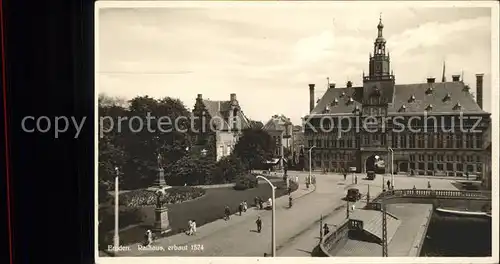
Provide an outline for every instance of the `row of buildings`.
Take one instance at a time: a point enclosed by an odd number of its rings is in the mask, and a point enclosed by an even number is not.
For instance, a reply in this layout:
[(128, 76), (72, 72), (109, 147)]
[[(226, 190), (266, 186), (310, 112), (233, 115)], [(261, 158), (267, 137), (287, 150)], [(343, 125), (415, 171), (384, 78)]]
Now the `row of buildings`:
[[(354, 167), (360, 173), (376, 169), (376, 164), (385, 164), (384, 170), (389, 173), (392, 168), (393, 173), (434, 176), (457, 176), (474, 175), (483, 176), (487, 185), (491, 185), (491, 115), (482, 109), (483, 89), (483, 74), (476, 74), (476, 98), (471, 94), (469, 86), (464, 83), (460, 75), (453, 75), (451, 81), (447, 81), (443, 66), (443, 73), (440, 83), (433, 76), (416, 84), (396, 84), (396, 78), (391, 69), (390, 55), (386, 50), (386, 41), (383, 35), (383, 26), (381, 19), (377, 27), (378, 33), (369, 61), (369, 75), (363, 75), (363, 86), (354, 86), (350, 80), (341, 88), (330, 82), (328, 89), (319, 100), (315, 101), (315, 84), (309, 84), (309, 114), (304, 117), (303, 126), (294, 126), (288, 117), (281, 115), (274, 115), (263, 127), (276, 141), (276, 156), (290, 165), (298, 165), (307, 169), (310, 161), (312, 170), (338, 171)], [(215, 144), (218, 159), (229, 154), (238, 140), (239, 134), (233, 132), (234, 128), (243, 129), (252, 125), (241, 109), (235, 94), (231, 94), (229, 101), (211, 101), (198, 96), (193, 112), (201, 116), (220, 117)], [(310, 150), (312, 161), (307, 157)], [(387, 162), (376, 161), (375, 157)], [(235, 118), (239, 118), (239, 122), (234, 122)]]

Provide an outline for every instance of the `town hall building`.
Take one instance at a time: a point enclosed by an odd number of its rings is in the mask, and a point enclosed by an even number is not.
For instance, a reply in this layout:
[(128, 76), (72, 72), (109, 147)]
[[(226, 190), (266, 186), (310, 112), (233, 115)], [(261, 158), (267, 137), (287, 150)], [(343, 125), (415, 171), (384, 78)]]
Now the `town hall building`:
[[(476, 101), (470, 91), (470, 87), (464, 83), (460, 75), (453, 75), (451, 81), (447, 81), (444, 71), (441, 82), (436, 82), (435, 78), (428, 78), (421, 83), (409, 84), (396, 84), (396, 79), (390, 67), (390, 55), (387, 51), (383, 31), (384, 26), (381, 19), (378, 25), (378, 36), (375, 40), (373, 54), (370, 54), (368, 75), (363, 77), (363, 85), (355, 88), (349, 80), (344, 88), (338, 88), (332, 83), (321, 99), (315, 102), (314, 92), (315, 84), (309, 84), (310, 105), (310, 113), (304, 117), (304, 133), (306, 146), (304, 156), (308, 159), (307, 151), (311, 150), (311, 166), (313, 170), (339, 171), (355, 167), (357, 172), (374, 171), (377, 164), (384, 164), (386, 174), (393, 168), (395, 173), (436, 176), (450, 176), (481, 175), (488, 158), (486, 150), (488, 145), (486, 131), (490, 125), (490, 114), (482, 110), (483, 90), (483, 74), (476, 74)], [(377, 162), (377, 158), (385, 162)]]

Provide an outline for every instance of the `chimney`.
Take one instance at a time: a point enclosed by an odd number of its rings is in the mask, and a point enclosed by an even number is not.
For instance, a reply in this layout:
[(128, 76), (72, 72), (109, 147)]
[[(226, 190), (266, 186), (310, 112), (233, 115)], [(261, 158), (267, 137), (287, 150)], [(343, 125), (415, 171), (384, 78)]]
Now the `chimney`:
[(476, 101), (480, 108), (483, 109), (483, 78), (484, 74), (476, 74)]
[(335, 87), (335, 83), (330, 83), (329, 86), (329, 88), (334, 89)]
[(350, 81), (348, 81), (346, 85), (347, 88), (351, 88), (352, 86), (352, 82)]
[(310, 111), (311, 113), (314, 108), (315, 104), (314, 99), (314, 92), (315, 84), (309, 84), (310, 103)]
[(231, 93), (230, 96), (230, 100), (231, 102), (236, 101), (236, 94), (235, 93)]
[(202, 98), (202, 94), (198, 94), (197, 97), (197, 99), (201, 100)]
[(435, 83), (435, 78), (431, 77), (433, 78), (429, 77), (431, 78), (427, 78), (427, 83)]
[(459, 82), (460, 80), (460, 75), (452, 75), (452, 81), (455, 82)]

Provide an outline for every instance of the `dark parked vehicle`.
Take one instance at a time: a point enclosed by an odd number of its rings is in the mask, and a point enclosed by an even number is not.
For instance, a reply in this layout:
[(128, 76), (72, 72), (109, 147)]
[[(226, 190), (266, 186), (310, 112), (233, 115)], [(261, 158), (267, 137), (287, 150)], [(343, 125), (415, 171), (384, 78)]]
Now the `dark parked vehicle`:
[(349, 188), (346, 195), (346, 200), (354, 202), (361, 199), (361, 194), (359, 190), (360, 189), (354, 188)]
[(367, 179), (370, 180), (374, 180), (376, 176), (375, 171), (368, 171), (367, 174)]

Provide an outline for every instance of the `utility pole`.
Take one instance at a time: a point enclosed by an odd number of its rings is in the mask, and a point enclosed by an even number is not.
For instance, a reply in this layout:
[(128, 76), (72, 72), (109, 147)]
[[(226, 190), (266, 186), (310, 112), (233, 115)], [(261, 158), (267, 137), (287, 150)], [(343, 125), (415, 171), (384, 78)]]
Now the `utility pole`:
[(388, 253), (387, 234), (387, 218), (386, 207), (384, 202), (382, 198), (381, 204), (382, 220), (382, 256), (384, 257), (388, 257)]

